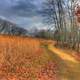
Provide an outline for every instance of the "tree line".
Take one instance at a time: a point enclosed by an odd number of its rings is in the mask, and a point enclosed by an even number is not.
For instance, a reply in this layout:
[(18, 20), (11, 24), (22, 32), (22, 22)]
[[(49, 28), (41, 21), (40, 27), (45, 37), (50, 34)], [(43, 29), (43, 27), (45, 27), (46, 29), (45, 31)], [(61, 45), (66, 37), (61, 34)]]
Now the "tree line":
[[(78, 51), (80, 51), (80, 31), (79, 26), (77, 22), (77, 19), (75, 15), (75, 8), (76, 10), (77, 6), (75, 6), (79, 4), (76, 4), (77, 0), (45, 0), (47, 1), (43, 3), (43, 8), (42, 13), (41, 11), (43, 18), (44, 16), (44, 20), (47, 24), (48, 22), (48, 25), (52, 25), (54, 26), (51, 26), (55, 28), (54, 37), (57, 42), (57, 45), (61, 45), (59, 46), (64, 47), (66, 44), (66, 48), (69, 48), (74, 49)], [(80, 19), (79, 17), (78, 21)]]

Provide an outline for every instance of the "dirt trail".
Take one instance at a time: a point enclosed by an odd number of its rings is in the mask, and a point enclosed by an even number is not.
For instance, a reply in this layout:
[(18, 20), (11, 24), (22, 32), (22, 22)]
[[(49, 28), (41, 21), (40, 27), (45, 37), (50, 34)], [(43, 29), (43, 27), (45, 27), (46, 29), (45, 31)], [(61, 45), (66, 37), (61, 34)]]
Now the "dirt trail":
[(69, 54), (66, 53), (61, 50), (56, 48), (52, 45), (49, 45), (49, 50), (50, 50), (58, 55), (61, 59), (71, 61), (75, 63), (79, 63), (78, 62), (74, 57)]
[(57, 62), (61, 64), (59, 66), (61, 67), (59, 71), (59, 73), (61, 80), (80, 80), (80, 62), (75, 59), (71, 54), (67, 53), (66, 53), (62, 50), (58, 48), (56, 48), (53, 44), (49, 44), (48, 47), (49, 50), (53, 53), (57, 55), (57, 56), (62, 60)]

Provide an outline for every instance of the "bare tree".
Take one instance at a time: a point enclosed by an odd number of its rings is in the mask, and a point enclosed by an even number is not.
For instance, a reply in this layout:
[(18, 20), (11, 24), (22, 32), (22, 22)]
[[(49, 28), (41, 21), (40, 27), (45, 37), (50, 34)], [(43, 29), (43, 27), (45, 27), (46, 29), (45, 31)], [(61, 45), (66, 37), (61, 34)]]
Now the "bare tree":
[(45, 16), (45, 20), (48, 21), (46, 22), (52, 25), (53, 23), (53, 28), (54, 26), (56, 30), (58, 35), (56, 36), (57, 42), (59, 42), (63, 47), (66, 43), (69, 47), (69, 48), (74, 49), (78, 49), (79, 51), (80, 37), (79, 39), (80, 33), (78, 26), (76, 22), (75, 11), (75, 5), (74, 5), (76, 2), (76, 0), (66, 0), (66, 3), (65, 0), (47, 0), (44, 5), (43, 10), (43, 15)]

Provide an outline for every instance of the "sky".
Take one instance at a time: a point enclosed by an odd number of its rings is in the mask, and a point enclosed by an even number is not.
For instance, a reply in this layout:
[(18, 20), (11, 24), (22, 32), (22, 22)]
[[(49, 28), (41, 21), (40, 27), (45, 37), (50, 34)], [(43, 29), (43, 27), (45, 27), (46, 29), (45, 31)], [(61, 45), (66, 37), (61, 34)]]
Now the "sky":
[(5, 19), (9, 21), (19, 25), (21, 27), (26, 28), (24, 29), (29, 29), (34, 27), (41, 28), (45, 28), (48, 26), (43, 23), (43, 19), (41, 15), (39, 15), (38, 10), (39, 12), (42, 8), (42, 5), (44, 1), (45, 0), (0, 0), (0, 18)]

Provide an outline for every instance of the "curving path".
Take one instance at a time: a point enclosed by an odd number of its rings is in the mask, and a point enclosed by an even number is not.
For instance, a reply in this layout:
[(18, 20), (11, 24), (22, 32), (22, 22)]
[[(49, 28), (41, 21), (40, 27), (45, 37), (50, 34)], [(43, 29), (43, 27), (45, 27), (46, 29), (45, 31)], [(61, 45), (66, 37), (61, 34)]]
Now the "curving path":
[(58, 55), (56, 56), (62, 60), (60, 61), (58, 61), (60, 69), (58, 72), (61, 79), (62, 80), (80, 80), (80, 62), (76, 60), (73, 56), (68, 53), (66, 53), (62, 50), (58, 48), (55, 47), (54, 44), (48, 44), (48, 50), (52, 52), (53, 54)]

